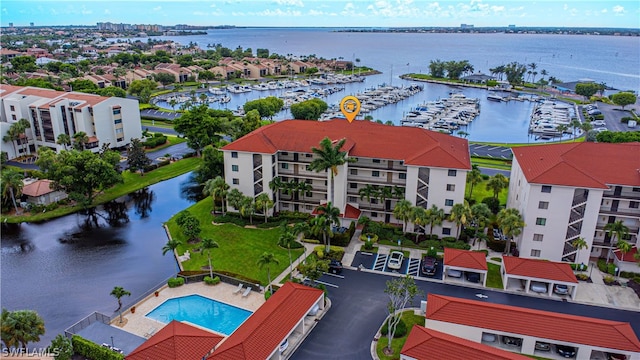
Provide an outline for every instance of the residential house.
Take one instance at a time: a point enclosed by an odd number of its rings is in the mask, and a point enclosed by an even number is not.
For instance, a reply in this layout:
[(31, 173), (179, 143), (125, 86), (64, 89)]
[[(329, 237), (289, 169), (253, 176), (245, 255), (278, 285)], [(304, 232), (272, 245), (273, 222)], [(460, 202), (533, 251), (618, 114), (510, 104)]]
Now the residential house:
[[(337, 167), (335, 178), (334, 204), (343, 214), (354, 213), (353, 208), (375, 221), (400, 223), (393, 215), (394, 206), (401, 199), (408, 199), (413, 205), (428, 208), (434, 205), (449, 213), (454, 203), (463, 203), (466, 181), (466, 174), (471, 168), (468, 142), (464, 139), (418, 128), (389, 126), (367, 121), (355, 121), (350, 123), (345, 120), (336, 119), (329, 121), (284, 120), (262, 127), (222, 148), (224, 156), (225, 179), (232, 189), (237, 189), (246, 195), (254, 197), (264, 192), (275, 200), (277, 209), (312, 213), (317, 206), (328, 201), (327, 194), (331, 184), (330, 172), (315, 172), (308, 167), (316, 156), (312, 150), (326, 136), (334, 142), (347, 139), (342, 149), (353, 161)], [(312, 187), (310, 191), (289, 193), (271, 190), (269, 184), (277, 177), (284, 182), (306, 183)], [(396, 191), (384, 197), (370, 198), (362, 196), (363, 189), (372, 186)], [(455, 234), (455, 224), (445, 221), (442, 226), (435, 227), (434, 233), (444, 236)]]
[[(628, 230), (628, 235), (623, 239), (637, 246), (640, 222), (640, 143), (626, 143), (620, 144), (585, 142), (581, 143), (555, 144), (513, 148), (513, 162), (511, 172), (507, 207), (519, 209), (526, 225), (521, 234), (515, 238), (521, 257), (588, 264), (590, 257), (610, 257), (618, 239), (613, 232), (605, 231), (606, 225), (620, 221)], [(587, 248), (576, 247), (576, 239), (584, 239)]]
[(25, 181), (22, 191), (23, 196), (26, 197), (26, 202), (38, 205), (47, 205), (59, 201), (68, 197), (68, 195), (63, 191), (54, 189), (52, 180), (45, 179), (40, 180), (30, 181)]

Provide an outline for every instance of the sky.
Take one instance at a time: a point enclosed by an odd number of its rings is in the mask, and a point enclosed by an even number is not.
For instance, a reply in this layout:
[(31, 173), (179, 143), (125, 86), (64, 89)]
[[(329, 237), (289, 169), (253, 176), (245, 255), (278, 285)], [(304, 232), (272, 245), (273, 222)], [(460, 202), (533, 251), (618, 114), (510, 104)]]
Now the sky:
[(175, 24), (298, 27), (427, 27), (433, 26), (457, 27), (463, 24), (472, 24), (477, 27), (514, 25), (518, 26), (567, 27), (593, 27), (640, 28), (640, 0), (460, 0), (262, 0), (75, 0), (1, 0), (0, 5), (0, 25), (7, 26), (12, 23), (16, 26), (28, 26), (32, 21), (36, 26), (55, 25), (94, 25), (98, 22), (171, 25)]

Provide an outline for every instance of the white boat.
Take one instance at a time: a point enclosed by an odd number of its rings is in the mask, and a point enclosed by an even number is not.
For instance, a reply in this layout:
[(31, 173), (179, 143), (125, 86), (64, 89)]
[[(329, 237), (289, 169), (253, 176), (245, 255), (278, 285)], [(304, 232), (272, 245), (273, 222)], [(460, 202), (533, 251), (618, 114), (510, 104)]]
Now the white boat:
[(501, 96), (491, 94), (487, 96), (487, 100), (493, 101), (500, 102), (504, 101), (505, 99)]
[(223, 88), (209, 87), (209, 92), (214, 95), (225, 95), (227, 92), (225, 88)]

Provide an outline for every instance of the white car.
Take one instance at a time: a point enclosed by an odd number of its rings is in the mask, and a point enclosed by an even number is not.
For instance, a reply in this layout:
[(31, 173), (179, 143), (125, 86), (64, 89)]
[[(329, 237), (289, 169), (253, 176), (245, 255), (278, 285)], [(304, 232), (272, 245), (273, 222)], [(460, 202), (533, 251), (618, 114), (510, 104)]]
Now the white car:
[(397, 251), (393, 251), (390, 255), (387, 265), (389, 269), (392, 269), (397, 270), (401, 268), (403, 262), (404, 256), (402, 252)]
[(598, 132), (602, 132), (607, 131), (609, 130), (605, 127), (600, 127), (593, 129)]
[(603, 120), (596, 120), (591, 122), (591, 124), (594, 126), (606, 126), (606, 122)]

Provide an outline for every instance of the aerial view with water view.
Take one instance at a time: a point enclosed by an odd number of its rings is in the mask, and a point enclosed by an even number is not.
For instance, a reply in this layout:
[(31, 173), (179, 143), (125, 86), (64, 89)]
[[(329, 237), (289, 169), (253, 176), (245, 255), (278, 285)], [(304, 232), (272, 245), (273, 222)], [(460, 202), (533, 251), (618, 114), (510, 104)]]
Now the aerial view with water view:
[(640, 359), (640, 126), (640, 4), (636, 1), (508, 1), (504, 0), (386, 1), (255, 0), (239, 1), (91, 1), (8, 0), (0, 3), (0, 103), (1, 161), (0, 358), (83, 359), (196, 359)]

